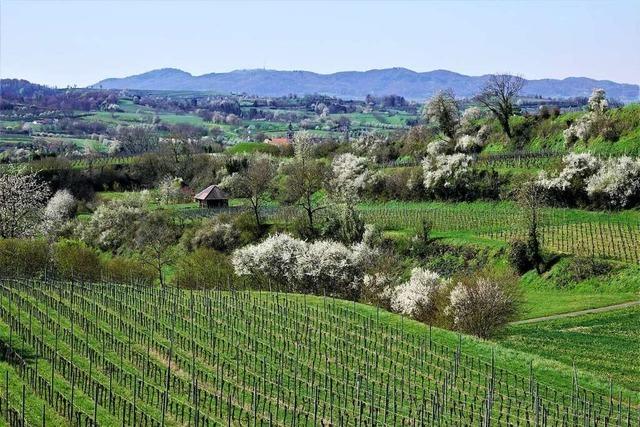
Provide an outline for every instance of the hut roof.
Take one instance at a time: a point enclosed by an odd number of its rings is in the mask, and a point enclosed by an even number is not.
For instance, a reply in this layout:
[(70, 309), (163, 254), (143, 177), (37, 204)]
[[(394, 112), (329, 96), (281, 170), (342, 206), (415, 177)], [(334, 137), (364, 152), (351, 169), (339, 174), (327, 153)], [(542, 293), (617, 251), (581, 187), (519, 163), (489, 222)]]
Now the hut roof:
[(291, 143), (288, 138), (269, 138), (271, 139), (267, 139), (267, 144), (276, 146), (283, 147), (290, 145)]
[(227, 194), (216, 185), (211, 185), (206, 188), (200, 192), (195, 195), (195, 200), (225, 200), (229, 198)]

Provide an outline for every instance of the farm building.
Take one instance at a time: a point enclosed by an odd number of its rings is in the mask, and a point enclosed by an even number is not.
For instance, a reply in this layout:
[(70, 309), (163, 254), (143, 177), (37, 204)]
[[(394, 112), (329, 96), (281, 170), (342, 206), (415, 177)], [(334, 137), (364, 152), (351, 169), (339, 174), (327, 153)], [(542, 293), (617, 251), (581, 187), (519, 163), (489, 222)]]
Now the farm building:
[(228, 207), (228, 195), (216, 185), (211, 185), (206, 188), (200, 192), (195, 195), (195, 200), (199, 203), (200, 207), (213, 208)]

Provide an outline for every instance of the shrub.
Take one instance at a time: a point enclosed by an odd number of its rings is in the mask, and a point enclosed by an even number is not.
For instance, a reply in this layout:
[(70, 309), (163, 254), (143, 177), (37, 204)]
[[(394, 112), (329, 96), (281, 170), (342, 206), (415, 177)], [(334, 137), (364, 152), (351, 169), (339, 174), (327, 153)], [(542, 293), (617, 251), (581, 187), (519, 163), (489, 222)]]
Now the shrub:
[(258, 244), (246, 246), (237, 250), (233, 254), (232, 263), (237, 275), (251, 275), (265, 278), (277, 284), (295, 284), (298, 276), (298, 259), (306, 249), (306, 242), (293, 238), (286, 234), (277, 234), (268, 238)]
[(605, 275), (610, 273), (613, 269), (612, 265), (608, 262), (591, 257), (580, 256), (576, 256), (571, 258), (564, 264), (559, 267), (556, 274), (555, 280), (557, 284), (563, 287), (567, 286), (573, 283), (577, 283), (591, 278)]
[(68, 190), (58, 190), (49, 201), (44, 211), (43, 220), (41, 228), (44, 235), (52, 237), (59, 237), (65, 235), (69, 235), (72, 233), (73, 225), (70, 221), (75, 214), (78, 206), (76, 199), (71, 194)]
[(239, 239), (241, 244), (246, 244), (251, 243), (257, 240), (262, 234), (262, 230), (258, 227), (256, 223), (255, 218), (252, 212), (244, 212), (235, 216), (232, 223), (234, 228), (239, 232)]
[(149, 285), (153, 284), (156, 277), (156, 273), (151, 267), (137, 259), (126, 257), (116, 256), (106, 261), (103, 266), (103, 270), (109, 281), (112, 281), (118, 283), (132, 283)]
[(129, 198), (121, 200), (116, 200), (99, 206), (95, 211), (88, 222), (82, 224), (80, 231), (81, 237), (84, 242), (104, 250), (116, 251), (132, 242), (132, 238), (139, 222), (144, 216), (146, 212), (140, 199)]
[(468, 135), (463, 135), (458, 138), (455, 146), (455, 150), (459, 152), (468, 153), (475, 153), (481, 151), (483, 144), (479, 138), (474, 136)]
[(4, 277), (35, 277), (44, 273), (50, 265), (49, 246), (47, 242), (43, 240), (13, 239), (0, 239), (0, 274)]
[(185, 184), (182, 178), (167, 176), (161, 180), (158, 186), (158, 194), (162, 203), (166, 204), (187, 202), (191, 200), (191, 195), (185, 189)]
[(640, 159), (635, 160), (627, 156), (609, 159), (599, 171), (588, 179), (586, 189), (589, 196), (597, 206), (612, 208), (624, 208), (632, 205), (640, 200)]
[(443, 139), (436, 139), (428, 144), (426, 150), (427, 154), (434, 157), (436, 156), (449, 154), (451, 150), (451, 143)]
[(102, 266), (97, 252), (82, 242), (73, 240), (62, 240), (54, 245), (53, 254), (53, 258), (56, 271), (61, 278), (89, 281), (94, 281), (100, 279), (102, 271)]
[(221, 219), (217, 217), (203, 221), (202, 225), (196, 230), (191, 241), (192, 247), (205, 247), (217, 250), (217, 251), (224, 252), (232, 250), (239, 245), (240, 237), (240, 233), (233, 224), (225, 223), (220, 220)]
[(434, 157), (428, 157), (424, 159), (422, 163), (423, 169), (423, 181), (425, 189), (443, 197), (451, 196), (455, 196), (466, 191), (472, 174), (470, 166), (472, 160), (471, 156), (461, 153), (450, 155), (441, 155)]
[(562, 158), (563, 168), (557, 176), (553, 177), (548, 176), (546, 172), (541, 172), (536, 180), (536, 184), (544, 190), (548, 198), (560, 202), (571, 204), (587, 201), (586, 182), (595, 174), (600, 170), (603, 164), (601, 160), (589, 153), (570, 153)]
[(517, 287), (517, 277), (510, 274), (500, 274), (492, 272), (485, 272), (461, 278), (452, 290), (449, 296), (449, 304), (445, 310), (447, 314), (451, 316), (454, 328), (460, 331), (472, 334), (482, 338), (487, 338), (493, 335), (495, 331), (505, 325), (517, 315), (520, 304), (520, 297)]
[(355, 209), (345, 204), (331, 206), (331, 211), (324, 222), (320, 231), (323, 238), (327, 239), (340, 241), (346, 244), (350, 244), (361, 240), (365, 230), (365, 224), (359, 212)]
[(363, 278), (363, 282), (361, 294), (361, 300), (367, 303), (384, 308), (388, 310), (392, 310), (392, 302), (394, 291), (397, 285), (396, 281), (391, 275), (380, 272), (376, 272), (371, 274), (365, 274)]
[(359, 294), (362, 276), (362, 269), (357, 256), (355, 252), (341, 243), (332, 241), (322, 240), (309, 244), (300, 255), (296, 266), (298, 279), (302, 290), (319, 294), (338, 295), (345, 297), (354, 298)]
[(433, 323), (439, 311), (439, 302), (440, 296), (446, 285), (446, 283), (439, 274), (431, 271), (418, 268), (414, 268), (408, 281), (400, 285), (395, 290), (391, 302), (391, 306), (393, 310), (423, 322), (429, 323)]
[(180, 287), (195, 289), (220, 288), (227, 288), (232, 284), (235, 279), (233, 267), (226, 256), (210, 248), (202, 247), (179, 259), (176, 265), (176, 273), (173, 281)]
[(510, 243), (509, 247), (508, 258), (509, 263), (518, 273), (522, 274), (534, 268), (534, 265), (529, 252), (529, 245), (525, 241), (519, 240), (515, 240)]
[(339, 242), (324, 240), (308, 243), (285, 234), (275, 234), (258, 244), (246, 246), (235, 251), (232, 257), (232, 263), (237, 276), (249, 276), (268, 281), (274, 285), (282, 285), (288, 289), (306, 292), (323, 293), (345, 297), (354, 298), (358, 295), (365, 268), (372, 263), (371, 258), (375, 255), (375, 251), (363, 242), (350, 248)]

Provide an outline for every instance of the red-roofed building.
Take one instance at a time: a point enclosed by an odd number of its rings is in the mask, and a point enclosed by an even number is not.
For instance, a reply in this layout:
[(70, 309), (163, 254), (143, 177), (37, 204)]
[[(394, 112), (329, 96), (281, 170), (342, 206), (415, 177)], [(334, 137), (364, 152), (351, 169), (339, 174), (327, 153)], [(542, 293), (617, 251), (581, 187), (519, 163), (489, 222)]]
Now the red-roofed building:
[(281, 147), (289, 147), (287, 146), (291, 145), (291, 141), (288, 138), (284, 137), (280, 137), (282, 138), (270, 138), (265, 141), (267, 144), (276, 146)]

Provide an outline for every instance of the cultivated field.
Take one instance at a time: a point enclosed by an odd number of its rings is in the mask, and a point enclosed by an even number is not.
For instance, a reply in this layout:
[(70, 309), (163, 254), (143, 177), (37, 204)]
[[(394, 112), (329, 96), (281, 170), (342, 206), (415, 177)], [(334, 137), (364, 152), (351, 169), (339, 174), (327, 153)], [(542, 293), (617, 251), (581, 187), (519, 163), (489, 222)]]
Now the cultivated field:
[(180, 290), (46, 281), (3, 280), (1, 314), (5, 361), (1, 365), (5, 379), (1, 388), (3, 413), (10, 422), (32, 425), (63, 423), (86, 425), (498, 425), (639, 425), (636, 397), (617, 388), (609, 393), (597, 393), (582, 387), (577, 372), (571, 382), (525, 364), (523, 354), (496, 351), (492, 358), (489, 344), (456, 340), (455, 335), (402, 321), (383, 312), (327, 298), (224, 291), (189, 292)]

